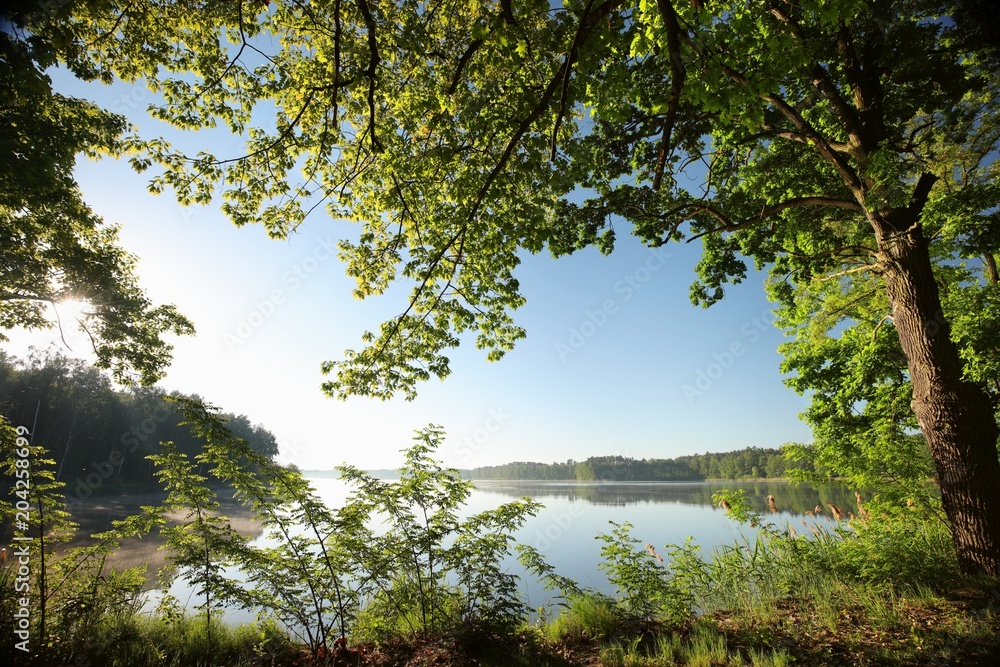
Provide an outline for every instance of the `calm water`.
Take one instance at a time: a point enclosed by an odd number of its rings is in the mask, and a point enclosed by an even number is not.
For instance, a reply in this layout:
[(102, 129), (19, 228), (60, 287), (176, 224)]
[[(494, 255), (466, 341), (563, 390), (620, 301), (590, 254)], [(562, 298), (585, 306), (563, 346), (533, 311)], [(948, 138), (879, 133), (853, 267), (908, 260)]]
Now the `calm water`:
[[(529, 520), (517, 536), (518, 541), (536, 547), (561, 575), (572, 578), (584, 586), (610, 592), (606, 579), (598, 569), (601, 542), (594, 538), (601, 532), (610, 532), (609, 521), (628, 522), (634, 525), (633, 534), (642, 544), (650, 543), (662, 552), (664, 545), (681, 543), (690, 536), (707, 554), (714, 547), (751, 535), (753, 530), (733, 523), (720, 508), (712, 507), (711, 494), (723, 489), (744, 489), (757, 511), (767, 514), (766, 497), (774, 495), (779, 512), (770, 519), (782, 525), (790, 524), (804, 533), (803, 520), (831, 523), (827, 505), (832, 502), (847, 510), (854, 509), (854, 494), (842, 488), (816, 488), (805, 485), (795, 486), (781, 482), (629, 483), (521, 482), (479, 481), (462, 515), (468, 516), (524, 496), (538, 500), (546, 505), (539, 515)], [(341, 506), (348, 493), (348, 487), (338, 479), (314, 478), (309, 480), (330, 506)], [(552, 595), (534, 581), (524, 580), (524, 592), (532, 609), (546, 604)], [(170, 592), (181, 601), (193, 606), (197, 604), (188, 586), (176, 581)], [(253, 620), (250, 613), (233, 611), (226, 618), (233, 622)], [(814, 519), (804, 514), (819, 504), (824, 507), (824, 515)], [(513, 573), (523, 571), (512, 557), (507, 564)]]

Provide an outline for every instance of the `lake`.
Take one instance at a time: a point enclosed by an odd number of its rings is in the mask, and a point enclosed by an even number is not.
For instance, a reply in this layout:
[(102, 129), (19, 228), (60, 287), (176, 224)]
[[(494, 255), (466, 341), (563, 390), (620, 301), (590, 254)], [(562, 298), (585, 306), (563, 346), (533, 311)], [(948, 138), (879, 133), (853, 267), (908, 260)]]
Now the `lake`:
[[(546, 506), (536, 517), (529, 519), (517, 536), (518, 541), (537, 548), (560, 575), (574, 579), (583, 586), (610, 592), (606, 579), (597, 568), (602, 543), (595, 539), (598, 533), (610, 531), (609, 521), (627, 521), (634, 525), (633, 535), (642, 542), (652, 544), (662, 553), (664, 544), (681, 544), (689, 536), (706, 554), (714, 547), (753, 536), (753, 530), (730, 520), (720, 508), (712, 507), (712, 494), (723, 489), (744, 489), (754, 508), (780, 525), (790, 524), (803, 533), (808, 532), (801, 521), (832, 525), (827, 504), (834, 503), (847, 510), (856, 508), (853, 492), (837, 487), (816, 487), (771, 481), (740, 482), (662, 483), (478, 481), (462, 515), (467, 516), (525, 496), (541, 501)], [(349, 490), (342, 480), (329, 478), (309, 478), (319, 494), (331, 507), (342, 504)], [(547, 604), (553, 595), (533, 580), (525, 580), (523, 586), (528, 603), (532, 609)], [(182, 602), (194, 606), (199, 602), (191, 596), (191, 589), (182, 582), (175, 582), (170, 592)], [(250, 621), (254, 617), (247, 612), (231, 611), (225, 617), (232, 622)], [(779, 512), (775, 515), (768, 513), (766, 497), (773, 495)], [(824, 513), (815, 518), (805, 516), (817, 505), (823, 505)], [(512, 557), (508, 564), (511, 571), (521, 573), (520, 565)]]

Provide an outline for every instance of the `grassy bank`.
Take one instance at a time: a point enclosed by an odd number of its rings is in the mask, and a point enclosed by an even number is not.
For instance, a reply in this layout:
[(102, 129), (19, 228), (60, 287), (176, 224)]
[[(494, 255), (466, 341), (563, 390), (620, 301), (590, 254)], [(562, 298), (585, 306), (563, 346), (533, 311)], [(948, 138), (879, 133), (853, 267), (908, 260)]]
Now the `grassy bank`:
[[(405, 592), (362, 604), (341, 640), (335, 631), (323, 646), (290, 634), (273, 619), (233, 628), (212, 616), (187, 615), (168, 605), (155, 614), (141, 613), (137, 601), (58, 630), (45, 656), (37, 655), (34, 664), (139, 667), (167, 665), (246, 666), (356, 665), (360, 666), (481, 666), (734, 667), (924, 665), (994, 666), (1000, 651), (1000, 586), (993, 580), (970, 580), (958, 576), (946, 528), (919, 516), (871, 514), (828, 533), (804, 530), (808, 538), (751, 513), (761, 530), (756, 540), (725, 546), (706, 556), (690, 545), (661, 548), (637, 543), (624, 523), (604, 535), (602, 568), (617, 591), (613, 597), (583, 588), (552, 571), (537, 552), (522, 549), (522, 562), (550, 587), (556, 604), (531, 616), (492, 618), (481, 612), (463, 616), (458, 607), (466, 601), (456, 586)], [(437, 601), (424, 607), (430, 617), (419, 618), (420, 605), (432, 597)], [(739, 498), (731, 498), (734, 514), (740, 513)]]
[(234, 627), (216, 623), (207, 631), (203, 618), (138, 614), (125, 618), (107, 617), (76, 652), (40, 664), (140, 667), (169, 665), (242, 666), (366, 665), (371, 666), (580, 666), (635, 667), (644, 666), (739, 667), (907, 665), (963, 665), (993, 667), (1000, 652), (997, 589), (987, 582), (967, 583), (942, 593), (921, 586), (906, 592), (876, 587), (839, 585), (823, 595), (790, 593), (773, 606), (735, 606), (680, 621), (667, 619), (641, 622), (624, 611), (621, 601), (588, 594), (570, 600), (555, 618), (523, 624), (504, 634), (472, 626), (445, 627), (433, 635), (403, 634), (380, 641), (335, 642), (331, 650), (314, 653), (272, 621)]
[[(788, 665), (993, 665), (1000, 652), (1000, 582), (960, 577), (949, 532), (934, 504), (895, 500), (841, 507), (829, 504), (836, 525), (809, 515), (796, 523), (776, 510), (783, 500), (768, 498), (769, 514), (756, 514), (745, 491), (718, 494), (713, 500), (735, 520), (754, 526), (753, 537), (703, 553), (694, 545), (643, 545), (625, 521), (600, 534), (602, 570), (614, 594), (603, 594), (558, 574), (535, 548), (516, 544), (513, 537), (542, 506), (528, 497), (465, 517), (472, 484), (440, 465), (432, 456), (443, 434), (434, 426), (420, 431), (396, 482), (388, 483), (345, 465), (340, 472), (352, 491), (341, 508), (328, 508), (298, 472), (277, 466), (231, 436), (217, 417), (188, 405), (207, 448), (195, 463), (169, 445), (154, 459), (167, 491), (159, 507), (145, 506), (85, 547), (60, 549), (73, 535), (60, 486), (44, 468), (33, 472), (31, 512), (26, 556), (8, 554), (0, 568), (0, 634), (11, 639), (23, 632), (25, 652), (10, 639), (0, 646), (0, 664), (90, 667), (367, 665), (373, 667), (451, 665), (510, 666), (559, 665), (752, 667)], [(163, 539), (166, 566), (160, 574), (161, 589), (180, 578), (193, 593), (187, 609), (166, 595), (153, 613), (142, 611), (147, 572), (143, 566), (114, 570), (124, 539)], [(197, 472), (196, 463), (214, 471), (235, 489), (240, 503), (270, 539), (263, 545), (238, 532), (221, 512), (222, 501)], [(552, 605), (532, 611), (522, 601), (522, 582), (504, 564), (515, 551), (526, 572), (548, 589)], [(219, 622), (223, 608), (251, 609), (261, 621), (234, 628)], [(23, 557), (29, 562), (27, 594), (19, 591)]]

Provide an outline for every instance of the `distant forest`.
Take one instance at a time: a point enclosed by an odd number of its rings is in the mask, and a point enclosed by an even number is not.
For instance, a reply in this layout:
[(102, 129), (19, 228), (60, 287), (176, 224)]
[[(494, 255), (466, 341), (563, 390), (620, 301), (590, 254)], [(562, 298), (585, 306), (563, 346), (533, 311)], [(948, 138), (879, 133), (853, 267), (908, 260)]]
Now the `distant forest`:
[[(0, 413), (15, 426), (34, 427), (33, 444), (44, 445), (54, 460), (57, 479), (66, 483), (65, 493), (70, 502), (122, 490), (151, 491), (160, 489), (153, 464), (145, 457), (158, 452), (160, 441), (172, 441), (191, 458), (202, 450), (202, 442), (193, 437), (165, 397), (165, 391), (155, 387), (116, 389), (105, 375), (85, 362), (56, 354), (34, 354), (24, 361), (0, 351)], [(274, 435), (245, 416), (226, 413), (229, 426), (235, 434), (249, 442), (253, 450), (272, 458), (279, 452)]]
[(516, 462), (503, 465), (474, 468), (470, 472), (471, 478), (481, 480), (564, 480), (587, 481), (699, 481), (709, 479), (785, 478), (790, 467), (809, 469), (807, 464), (787, 461), (780, 450), (771, 448), (750, 447), (732, 452), (696, 454), (669, 459), (645, 459), (639, 460), (621, 456), (609, 456), (591, 457), (583, 461), (569, 460), (563, 463)]
[[(202, 450), (202, 443), (194, 438), (173, 409), (163, 390), (155, 387), (116, 389), (104, 374), (84, 362), (56, 354), (35, 354), (24, 361), (0, 351), (0, 413), (14, 424), (34, 429), (34, 442), (45, 446), (55, 461), (56, 477), (67, 484), (65, 491), (70, 501), (123, 490), (151, 491), (160, 489), (153, 464), (145, 457), (158, 451), (159, 441), (174, 441), (180, 451), (192, 458)], [(750, 447), (733, 452), (696, 454), (669, 459), (636, 459), (620, 456), (602, 456), (559, 463), (519, 462), (460, 471), (463, 477), (480, 480), (655, 481), (697, 481), (709, 479), (785, 478), (790, 466), (802, 467), (806, 464), (788, 462), (778, 449)], [(279, 452), (274, 434), (242, 415), (224, 414), (235, 434), (248, 441), (255, 451), (272, 458)], [(396, 471), (375, 471), (378, 476), (389, 478), (397, 476)]]

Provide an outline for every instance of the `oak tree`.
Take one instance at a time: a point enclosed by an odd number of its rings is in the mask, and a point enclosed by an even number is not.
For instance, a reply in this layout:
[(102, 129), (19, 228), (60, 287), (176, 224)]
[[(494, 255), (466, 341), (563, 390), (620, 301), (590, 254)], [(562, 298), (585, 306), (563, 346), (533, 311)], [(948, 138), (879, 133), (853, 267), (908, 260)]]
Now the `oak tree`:
[[(789, 309), (825, 283), (834, 295), (865, 287), (879, 293), (884, 314), (868, 333), (902, 355), (911, 413), (929, 445), (962, 570), (1000, 575), (1000, 482), (995, 405), (959, 347), (941, 297), (942, 270), (955, 260), (976, 255), (995, 276), (997, 191), (985, 174), (997, 150), (998, 133), (988, 131), (997, 101), (998, 49), (984, 25), (996, 24), (987, 2), (828, 0), (737, 2), (725, 0), (567, 0), (559, 6), (542, 0), (455, 1), (283, 0), (269, 4), (236, 0), (69, 3), (64, 19), (32, 28), (59, 36), (68, 66), (87, 77), (144, 80), (163, 97), (153, 114), (182, 128), (225, 126), (248, 140), (244, 155), (184, 154), (161, 140), (134, 140), (136, 167), (158, 166), (152, 189), (173, 188), (182, 202), (206, 202), (221, 184), (225, 211), (238, 224), (261, 221), (273, 236), (287, 236), (315, 208), (361, 223), (360, 241), (342, 243), (342, 255), (363, 299), (397, 282), (411, 286), (407, 310), (363, 337), (363, 347), (324, 365), (330, 395), (413, 396), (418, 381), (449, 374), (447, 353), (466, 331), (496, 360), (525, 334), (511, 314), (523, 301), (514, 272), (520, 250), (565, 254), (586, 246), (613, 249), (615, 219), (625, 219), (649, 245), (699, 239), (704, 249), (691, 297), (704, 306), (722, 299), (726, 283), (745, 279), (748, 259), (771, 270), (773, 296)], [(900, 395), (881, 405), (898, 411)]]

